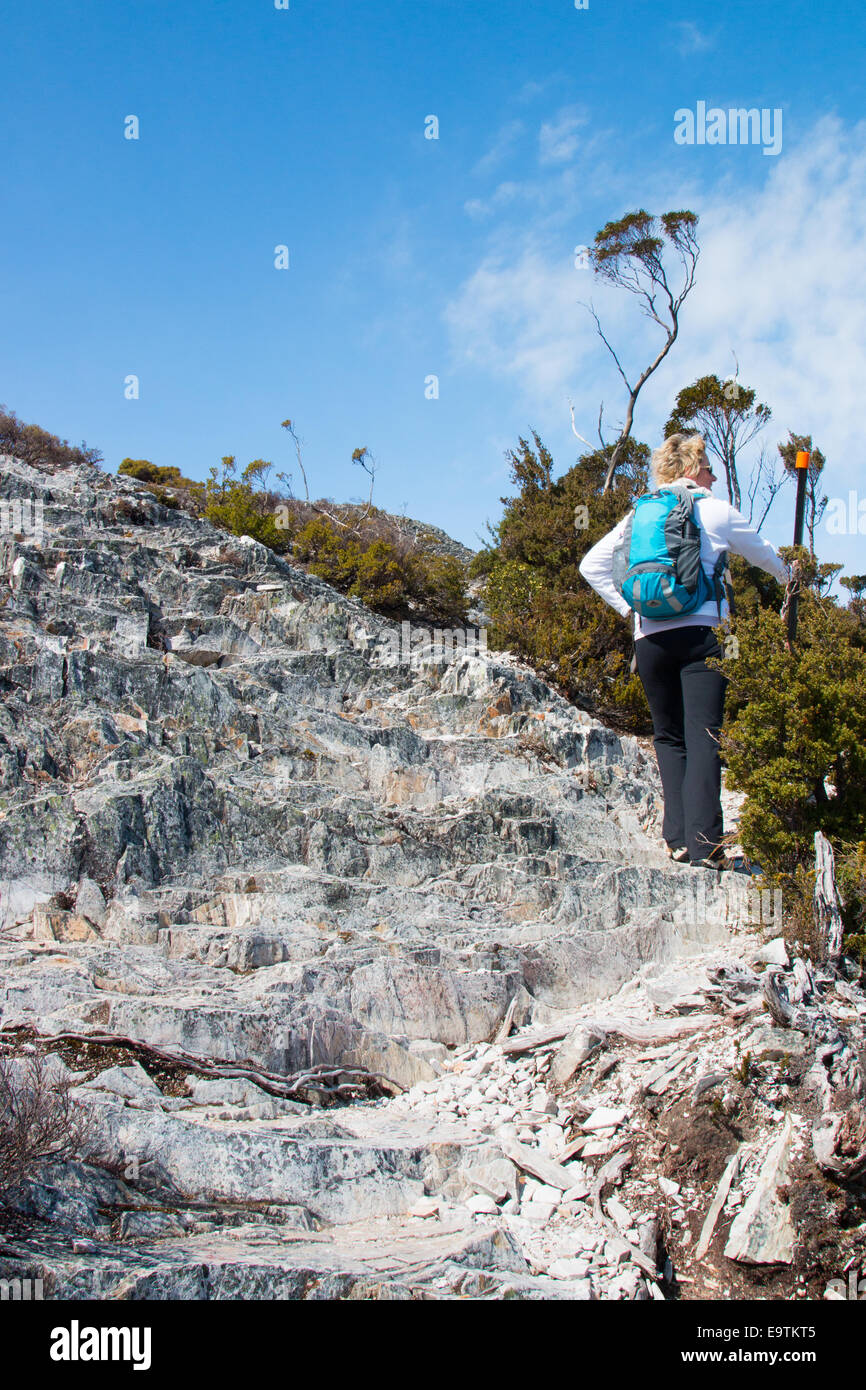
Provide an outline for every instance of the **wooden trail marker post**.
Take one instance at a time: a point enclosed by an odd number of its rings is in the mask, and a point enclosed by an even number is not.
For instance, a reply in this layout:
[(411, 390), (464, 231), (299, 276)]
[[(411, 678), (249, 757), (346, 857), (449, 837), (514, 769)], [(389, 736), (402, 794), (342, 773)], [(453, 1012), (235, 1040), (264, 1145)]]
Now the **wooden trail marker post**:
[[(810, 451), (798, 451), (796, 456), (797, 486), (793, 545), (802, 546), (803, 538), (805, 515), (806, 487), (810, 460)], [(796, 635), (798, 612), (798, 595), (794, 593), (791, 600), (788, 616), (787, 636), (789, 642), (793, 642)]]

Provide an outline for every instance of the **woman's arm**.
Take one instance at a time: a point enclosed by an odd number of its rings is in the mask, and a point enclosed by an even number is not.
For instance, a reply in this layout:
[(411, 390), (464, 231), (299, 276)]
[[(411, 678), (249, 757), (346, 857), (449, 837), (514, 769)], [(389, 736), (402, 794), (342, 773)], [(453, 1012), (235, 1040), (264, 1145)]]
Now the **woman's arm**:
[(725, 527), (727, 548), (774, 577), (782, 583), (787, 581), (787, 571), (783, 562), (774, 548), (755, 531), (748, 520), (736, 508), (730, 507)]
[(623, 616), (630, 619), (632, 610), (623, 597), (615, 587), (612, 580), (612, 562), (615, 545), (622, 538), (628, 516), (620, 521), (616, 527), (593, 546), (585, 555), (579, 565), (579, 572), (601, 598)]

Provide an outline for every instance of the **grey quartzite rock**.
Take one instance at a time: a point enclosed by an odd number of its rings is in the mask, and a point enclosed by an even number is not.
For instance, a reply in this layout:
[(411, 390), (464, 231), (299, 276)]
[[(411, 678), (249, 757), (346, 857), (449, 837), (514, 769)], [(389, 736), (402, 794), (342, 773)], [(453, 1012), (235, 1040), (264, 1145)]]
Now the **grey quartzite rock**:
[[(42, 503), (42, 533), (0, 535), (0, 921), (0, 1024), (121, 1035), (155, 1046), (287, 1072), (320, 1063), (361, 1064), (407, 1086), (437, 1078), (446, 1048), (493, 1039), (516, 996), (521, 1020), (546, 1017), (615, 990), (646, 962), (673, 958), (725, 935), (726, 925), (690, 921), (682, 867), (669, 862), (659, 841), (660, 794), (655, 762), (638, 740), (618, 736), (558, 697), (537, 676), (505, 655), (461, 653), (436, 663), (388, 665), (399, 628), (247, 538), (236, 538), (161, 504), (134, 481), (80, 466), (52, 472), (0, 459), (0, 497)], [(427, 1133), (354, 1132), (331, 1118), (318, 1124), (255, 1089), (211, 1090), (194, 1077), (187, 1094), (164, 1094), (125, 1061), (75, 1086), (104, 1161), (161, 1172), (181, 1203), (281, 1203), (335, 1224), (394, 1217), (465, 1165), (497, 1173), (502, 1151), (480, 1152), (464, 1131), (435, 1144)], [(177, 1278), (130, 1272), (130, 1298), (147, 1288), (202, 1289), (197, 1256), (177, 1253)], [(170, 1235), (177, 1210), (126, 1222), (123, 1238)], [(58, 1287), (107, 1289), (116, 1277), (58, 1275)], [(707, 897), (725, 900), (719, 877), (708, 875)], [(235, 1295), (259, 1286), (253, 1273)], [(227, 1297), (223, 1283), (201, 1296)]]

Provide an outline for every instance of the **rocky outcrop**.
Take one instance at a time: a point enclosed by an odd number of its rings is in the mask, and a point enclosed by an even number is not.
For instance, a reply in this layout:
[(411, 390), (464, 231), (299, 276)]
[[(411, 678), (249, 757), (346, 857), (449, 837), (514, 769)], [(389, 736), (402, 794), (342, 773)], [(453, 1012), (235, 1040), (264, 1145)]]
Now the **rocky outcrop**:
[(0, 874), (4, 922), (35, 924), (4, 995), (5, 1024), (33, 1019), (56, 1028), (89, 1023), (219, 1057), (250, 1057), (286, 1069), (326, 1060), (389, 1056), (401, 1079), (421, 1070), (407, 1044), (428, 1038), (448, 1046), (491, 1038), (516, 992), (524, 987), (538, 1007), (564, 1008), (615, 987), (645, 960), (677, 954), (689, 933), (674, 924), (683, 877), (646, 834), (658, 824), (658, 785), (653, 763), (635, 739), (620, 738), (563, 702), (530, 672), (503, 658), (473, 654), (426, 664), (383, 665), (383, 638), (396, 628), (260, 546), (163, 507), (130, 481), (79, 468), (47, 476), (6, 460), (2, 491), (41, 502), (42, 535), (2, 537), (0, 565), (7, 586), (0, 616)]
[[(165, 1050), (287, 1073), (326, 1063), (366, 1066), (403, 1087), (439, 1087), (457, 1056), (481, 1058), (502, 1029), (543, 1027), (617, 990), (637, 974), (712, 948), (743, 916), (730, 879), (670, 863), (659, 839), (660, 792), (652, 752), (576, 710), (510, 656), (485, 651), (394, 663), (400, 629), (260, 546), (163, 506), (133, 482), (81, 467), (48, 474), (7, 459), (0, 470), (0, 497), (40, 503), (41, 532), (0, 535), (0, 1024), (6, 1030), (117, 1035)], [(393, 1100), (317, 1112), (236, 1083), (138, 1076), (128, 1055), (96, 1060), (92, 1052), (66, 1057), (76, 1097), (90, 1114), (95, 1158), (116, 1173), (107, 1229), (87, 1194), (75, 1198), (80, 1239), (101, 1242), (99, 1261), (63, 1262), (39, 1223), (64, 1203), (23, 1206), (31, 1244), (59, 1296), (171, 1297), (506, 1296), (591, 1296), (580, 1261), (549, 1280), (496, 1223), (501, 1201), (517, 1200), (516, 1167), (497, 1136), (498, 1112), (479, 1126), (458, 1113), (419, 1121)], [(593, 1052), (573, 1017), (571, 1049), (554, 1067), (557, 1084), (569, 1082)], [(455, 1208), (472, 1172), (477, 1209)]]

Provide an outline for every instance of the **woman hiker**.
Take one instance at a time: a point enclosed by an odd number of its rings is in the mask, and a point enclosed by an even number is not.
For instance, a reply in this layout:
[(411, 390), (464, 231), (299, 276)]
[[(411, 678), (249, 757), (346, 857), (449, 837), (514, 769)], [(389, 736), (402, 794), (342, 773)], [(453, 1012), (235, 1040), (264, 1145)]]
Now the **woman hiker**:
[[(652, 714), (655, 748), (664, 794), (663, 834), (671, 858), (700, 867), (725, 868), (719, 746), (727, 678), (705, 664), (708, 657), (721, 658), (722, 649), (713, 629), (730, 616), (726, 597), (710, 598), (692, 611), (656, 622), (633, 610), (614, 583), (614, 552), (624, 535), (631, 512), (584, 556), (579, 570), (594, 590), (623, 616), (634, 617), (636, 667)], [(693, 515), (700, 528), (700, 561), (711, 593), (726, 551), (736, 553), (784, 583), (787, 573), (775, 549), (754, 530), (740, 511), (710, 493), (715, 480), (701, 436), (674, 434), (652, 456), (651, 475), (655, 489), (684, 484), (693, 498)]]

